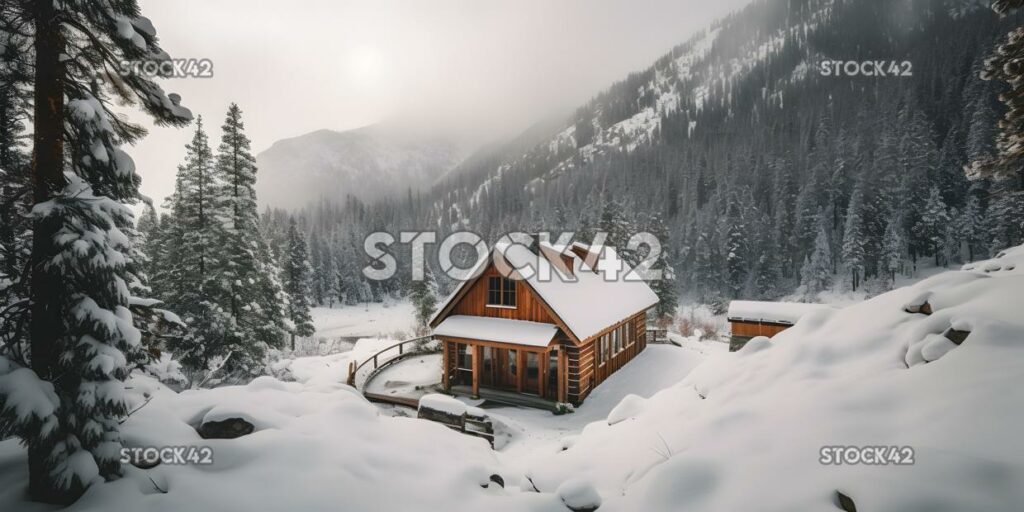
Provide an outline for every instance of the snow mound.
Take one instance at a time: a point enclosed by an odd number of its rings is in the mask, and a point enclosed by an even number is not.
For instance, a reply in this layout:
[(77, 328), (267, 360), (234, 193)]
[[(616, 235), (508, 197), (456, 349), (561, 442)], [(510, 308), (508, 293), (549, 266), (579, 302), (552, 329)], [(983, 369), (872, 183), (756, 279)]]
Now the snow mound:
[(466, 414), (467, 408), (466, 404), (453, 397), (441, 394), (435, 393), (423, 396), (419, 402), (419, 407), (430, 409), (452, 415), (459, 416)]
[(575, 512), (586, 512), (595, 510), (599, 508), (601, 504), (601, 498), (597, 490), (589, 483), (582, 479), (573, 478), (565, 481), (557, 489), (556, 494), (569, 509)]
[(608, 425), (614, 425), (623, 421), (634, 418), (644, 410), (645, 403), (645, 399), (633, 394), (629, 394), (608, 414), (607, 421)]
[[(838, 492), (850, 498), (859, 509), (897, 512), (906, 510), (1000, 512), (1018, 509), (1024, 498), (1024, 454), (1017, 448), (1024, 417), (1024, 319), (1019, 310), (1024, 284), (1017, 260), (1024, 259), (1024, 250), (1015, 247), (996, 259), (1003, 270), (985, 272), (985, 264), (943, 273), (840, 310), (815, 312), (813, 322), (802, 322), (773, 338), (769, 349), (714, 355), (675, 385), (650, 397), (633, 421), (590, 423), (571, 448), (531, 461), (526, 470), (537, 489), (548, 492), (577, 477), (592, 483), (605, 499), (604, 510), (622, 510), (711, 512), (726, 510), (795, 511), (835, 510)], [(914, 464), (823, 464), (822, 451), (834, 447), (910, 447)], [(930, 315), (906, 312), (906, 305), (929, 303)]]

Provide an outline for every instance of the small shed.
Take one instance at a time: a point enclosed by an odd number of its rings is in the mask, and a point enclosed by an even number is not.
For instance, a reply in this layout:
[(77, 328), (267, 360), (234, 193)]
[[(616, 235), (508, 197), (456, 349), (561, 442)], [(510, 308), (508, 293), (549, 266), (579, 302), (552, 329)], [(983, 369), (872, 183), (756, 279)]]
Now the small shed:
[(735, 351), (741, 348), (752, 338), (758, 336), (772, 337), (795, 324), (801, 317), (812, 311), (832, 308), (830, 306), (819, 304), (759, 301), (746, 301), (738, 300), (730, 303), (727, 315), (727, 319), (730, 324), (731, 335), (730, 340), (730, 351)]

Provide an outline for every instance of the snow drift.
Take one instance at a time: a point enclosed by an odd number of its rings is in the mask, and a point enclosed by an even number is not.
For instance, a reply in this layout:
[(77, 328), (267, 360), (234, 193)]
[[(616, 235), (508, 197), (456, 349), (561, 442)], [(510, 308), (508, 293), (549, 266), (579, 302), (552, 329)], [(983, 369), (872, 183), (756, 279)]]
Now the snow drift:
[[(587, 426), (571, 447), (533, 466), (528, 476), (541, 492), (552, 492), (572, 477), (592, 482), (606, 500), (602, 510), (772, 511), (839, 510), (838, 492), (852, 499), (860, 511), (1011, 511), (1024, 507), (1024, 447), (1019, 440), (1024, 422), (1024, 317), (1018, 309), (1024, 296), (1024, 248), (1017, 247), (998, 258), (939, 275), (842, 310), (813, 312), (760, 348), (712, 357), (678, 384), (651, 397), (640, 407), (629, 407), (632, 421), (595, 422)], [(818, 460), (823, 446), (909, 446), (915, 455), (913, 465), (824, 465)], [(931, 314), (907, 312), (907, 304), (925, 295)]]

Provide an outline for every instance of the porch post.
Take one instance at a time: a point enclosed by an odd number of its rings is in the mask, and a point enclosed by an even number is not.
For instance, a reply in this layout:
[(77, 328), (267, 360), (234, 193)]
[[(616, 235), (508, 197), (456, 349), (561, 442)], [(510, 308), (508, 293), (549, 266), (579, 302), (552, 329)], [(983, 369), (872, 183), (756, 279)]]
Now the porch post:
[(447, 341), (441, 340), (443, 357), (442, 372), (442, 382), (443, 388), (446, 392), (450, 392), (450, 362), (449, 345)]
[(538, 388), (539, 396), (544, 399), (547, 395), (547, 372), (549, 353), (546, 351), (536, 353), (540, 360), (538, 361), (539, 371)]
[(567, 402), (567, 381), (568, 377), (567, 372), (567, 356), (564, 347), (558, 352), (558, 367), (557, 371), (558, 373), (557, 377), (558, 385), (558, 401), (563, 403)]
[(472, 392), (473, 396), (478, 397), (479, 395), (479, 391), (480, 369), (482, 365), (482, 347), (478, 345), (470, 345), (473, 347), (472, 362)]
[(517, 351), (517, 390), (518, 394), (523, 392), (524, 383), (526, 371), (526, 352), (521, 349)]

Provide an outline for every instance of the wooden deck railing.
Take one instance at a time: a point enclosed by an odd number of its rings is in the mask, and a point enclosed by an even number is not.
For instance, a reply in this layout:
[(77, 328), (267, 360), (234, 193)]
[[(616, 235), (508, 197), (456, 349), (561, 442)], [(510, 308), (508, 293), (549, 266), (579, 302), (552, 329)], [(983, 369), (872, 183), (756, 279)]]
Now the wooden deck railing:
[(360, 363), (350, 361), (347, 384), (363, 391), (366, 384), (382, 369), (408, 356), (425, 353), (430, 351), (419, 350), (419, 346), (433, 340), (432, 336), (424, 336), (403, 341), (387, 347), (379, 351)]

